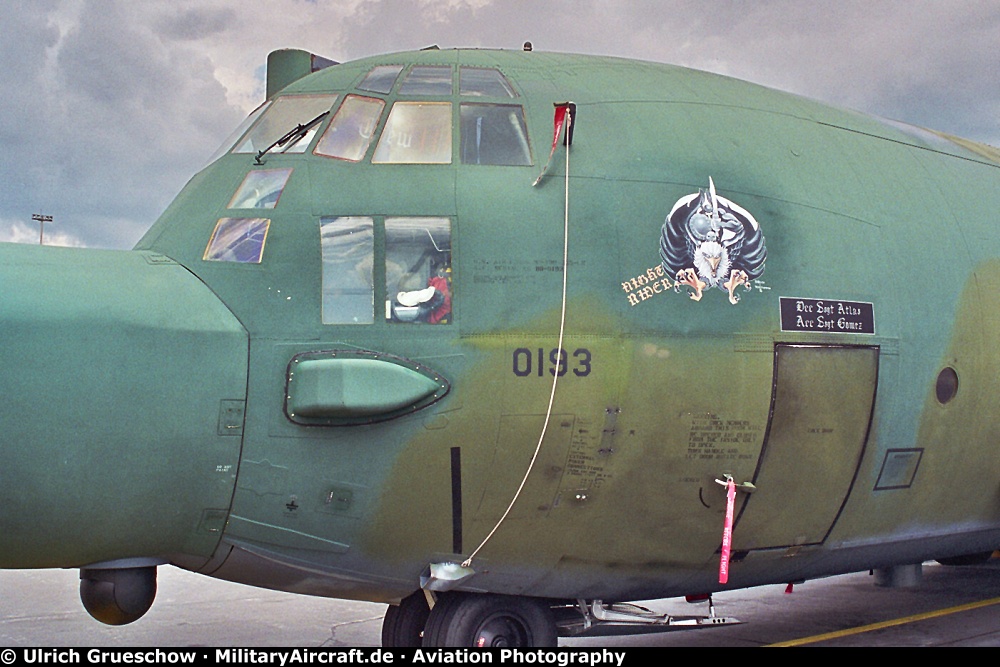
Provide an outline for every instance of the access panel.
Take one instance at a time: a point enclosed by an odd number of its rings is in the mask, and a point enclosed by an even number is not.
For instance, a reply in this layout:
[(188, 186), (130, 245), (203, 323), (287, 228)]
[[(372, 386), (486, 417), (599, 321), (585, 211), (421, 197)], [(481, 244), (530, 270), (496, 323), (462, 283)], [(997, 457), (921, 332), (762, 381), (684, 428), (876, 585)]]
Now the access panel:
[(753, 481), (756, 490), (746, 498), (734, 529), (733, 549), (737, 551), (822, 543), (834, 524), (850, 492), (867, 442), (877, 384), (879, 349), (875, 346), (839, 346), (778, 344), (775, 349), (775, 365), (771, 412), (767, 433)]

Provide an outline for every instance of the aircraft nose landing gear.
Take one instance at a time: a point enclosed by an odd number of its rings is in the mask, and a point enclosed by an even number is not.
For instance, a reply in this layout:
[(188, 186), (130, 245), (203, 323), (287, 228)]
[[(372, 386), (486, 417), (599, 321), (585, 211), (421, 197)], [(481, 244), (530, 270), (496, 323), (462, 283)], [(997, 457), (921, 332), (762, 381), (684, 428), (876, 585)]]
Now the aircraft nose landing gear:
[(497, 614), (491, 616), (481, 623), (474, 635), (473, 645), (479, 648), (502, 648), (530, 646), (531, 636), (530, 630), (517, 618), (504, 614)]
[(399, 605), (389, 605), (383, 620), (381, 635), (381, 643), (382, 647), (406, 648), (421, 647), (423, 632), (430, 613), (430, 608), (423, 590), (418, 590), (402, 600)]
[(454, 592), (439, 593), (433, 609), (429, 609), (422, 589), (404, 599), (398, 607), (390, 607), (383, 622), (382, 647), (473, 647), (488, 648), (511, 647), (557, 647), (558, 638), (555, 620), (548, 601), (516, 596)]
[(440, 594), (434, 607), (431, 611), (423, 635), (423, 647), (556, 647), (558, 639), (555, 621), (550, 608), (551, 602), (527, 597), (503, 595), (451, 592)]

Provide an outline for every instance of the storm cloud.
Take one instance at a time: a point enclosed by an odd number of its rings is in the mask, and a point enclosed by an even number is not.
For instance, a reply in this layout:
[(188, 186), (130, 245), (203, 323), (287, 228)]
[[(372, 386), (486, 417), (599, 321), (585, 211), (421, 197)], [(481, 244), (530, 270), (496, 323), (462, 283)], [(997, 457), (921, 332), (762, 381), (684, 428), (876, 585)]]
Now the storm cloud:
[(45, 236), (55, 242), (117, 248), (131, 247), (184, 184), (247, 113), (263, 100), (266, 56), (277, 48), (302, 48), (338, 61), (429, 46), (519, 49), (528, 40), (536, 50), (599, 54), (673, 63), (729, 75), (847, 107), (1000, 146), (997, 45), (1000, 41), (1000, 3), (993, 1), (868, 0), (825, 3), (796, 0), (621, 0), (615, 3), (580, 0), (243, 0), (148, 0), (139, 4), (104, 0), (16, 0), (6, 7), (0, 53), (0, 149), (0, 240), (32, 241), (32, 213), (52, 214), (54, 223)]

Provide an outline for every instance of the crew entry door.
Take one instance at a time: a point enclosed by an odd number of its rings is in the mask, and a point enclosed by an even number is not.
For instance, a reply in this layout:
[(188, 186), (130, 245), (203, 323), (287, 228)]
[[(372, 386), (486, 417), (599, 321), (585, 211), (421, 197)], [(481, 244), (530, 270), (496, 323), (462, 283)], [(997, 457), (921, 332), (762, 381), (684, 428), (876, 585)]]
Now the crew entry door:
[(833, 526), (849, 494), (866, 445), (872, 417), (878, 374), (879, 348), (875, 346), (839, 346), (778, 344), (776, 348), (771, 412), (767, 432), (753, 480), (756, 489), (746, 500), (734, 526), (733, 550), (740, 551), (822, 543)]

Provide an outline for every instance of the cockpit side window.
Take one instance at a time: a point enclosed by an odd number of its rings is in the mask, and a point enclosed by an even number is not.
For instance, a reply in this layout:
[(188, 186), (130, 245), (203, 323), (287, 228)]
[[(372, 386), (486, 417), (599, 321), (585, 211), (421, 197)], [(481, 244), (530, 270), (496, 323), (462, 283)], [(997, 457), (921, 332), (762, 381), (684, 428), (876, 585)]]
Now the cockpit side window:
[(270, 222), (268, 218), (221, 218), (217, 223), (203, 257), (207, 261), (219, 261), (243, 263), (261, 263), (262, 256)]
[[(259, 120), (237, 145), (233, 153), (255, 153), (267, 149), (289, 132), (299, 125), (304, 125), (329, 109), (337, 99), (337, 95), (288, 95), (277, 98), (267, 109)], [(314, 126), (295, 142), (271, 148), (271, 152), (288, 153), (301, 153), (306, 150), (316, 131)]]
[(407, 102), (399, 101), (393, 105), (372, 158), (372, 163), (396, 163), (449, 164), (452, 159), (452, 105), (448, 102)]
[(351, 161), (360, 161), (367, 151), (386, 102), (379, 99), (352, 95), (348, 95), (315, 148), (314, 154), (338, 158)]
[(460, 141), (461, 163), (466, 164), (491, 165), (531, 165), (531, 158), (523, 109), (520, 105), (484, 104), (463, 103), (460, 107)]
[(320, 222), (320, 233), (322, 252), (322, 320), (324, 324), (371, 324), (374, 320), (374, 224), (372, 217), (347, 216), (343, 217), (323, 217)]
[(447, 218), (420, 218), (400, 217), (385, 219), (385, 252), (386, 320), (393, 323), (445, 324), (451, 322), (452, 300), (451, 244), (451, 221)]

